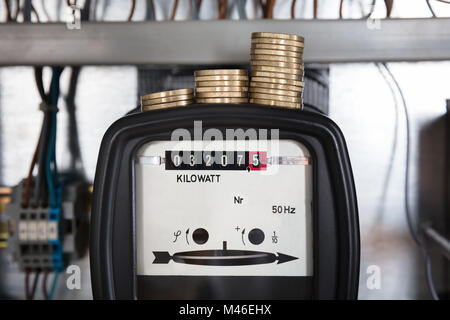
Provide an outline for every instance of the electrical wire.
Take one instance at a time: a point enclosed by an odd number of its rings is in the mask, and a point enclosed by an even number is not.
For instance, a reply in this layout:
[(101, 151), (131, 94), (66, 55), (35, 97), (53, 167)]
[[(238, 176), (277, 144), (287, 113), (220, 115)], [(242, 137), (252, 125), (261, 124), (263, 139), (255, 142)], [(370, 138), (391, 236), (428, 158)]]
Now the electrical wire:
[[(33, 207), (38, 207), (41, 203), (44, 207), (46, 203), (47, 193), (47, 186), (44, 178), (45, 172), (45, 151), (47, 147), (48, 143), (49, 131), (49, 123), (50, 119), (47, 111), (43, 110), (44, 114), (43, 122), (39, 139), (39, 143), (36, 148), (37, 152), (37, 159), (38, 171), (36, 179), (36, 183), (34, 185), (34, 195), (32, 203)], [(49, 100), (49, 96), (45, 92), (42, 76), (43, 71), (43, 67), (35, 67), (34, 71), (36, 84), (39, 93), (43, 103), (47, 106), (50, 102)]]
[[(91, 0), (85, 0), (84, 5), (80, 13), (80, 20), (84, 21), (88, 21), (90, 19), (91, 11)], [(76, 1), (75, 2), (76, 4)]]
[(296, 0), (293, 0), (291, 6), (291, 19), (295, 19), (295, 12)]
[(339, 19), (342, 19), (343, 17), (343, 6), (344, 0), (340, 0), (339, 11)]
[(371, 8), (368, 14), (364, 15), (363, 15), (362, 19), (369, 19), (372, 15), (374, 11), (376, 3), (376, 0), (372, 0), (371, 7)]
[(3, 2), (4, 2), (6, 13), (6, 21), (8, 22), (13, 21), (13, 18), (12, 17), (10, 5), (8, 0), (4, 0)]
[(46, 160), (46, 179), (48, 187), (50, 199), (50, 204), (49, 202), (51, 208), (57, 208), (57, 195), (56, 190), (57, 186), (55, 184), (54, 175), (52, 171), (51, 164), (52, 166), (53, 158), (54, 148), (56, 140), (56, 129), (55, 114), (51, 114), (51, 128), (50, 133), (49, 148), (47, 149)]
[(37, 271), (34, 278), (32, 288), (30, 293), (29, 286), (29, 280), (31, 272), (30, 271), (26, 271), (25, 276), (25, 296), (27, 300), (33, 300), (34, 298), (40, 274), (40, 271)]
[[(32, 160), (25, 183), (24, 191), (22, 201), (22, 206), (26, 209), (29, 205), (32, 180), (32, 173), (37, 161), (39, 149), (40, 147), (43, 135), (43, 128), (41, 128), (41, 132), (34, 152)], [(43, 86), (42, 75), (42, 67), (37, 67), (34, 69), (36, 85), (42, 101), (46, 101), (47, 99)]]
[(127, 20), (130, 21), (132, 20), (135, 10), (136, 4), (136, 0), (131, 0), (131, 6), (129, 14)]
[(36, 9), (32, 3), (31, 1), (30, 4), (31, 12), (33, 12), (35, 16), (37, 23), (40, 23), (40, 17)]
[(217, 0), (219, 15), (218, 13), (218, 18), (221, 19), (225, 19), (227, 18), (227, 14), (228, 2), (227, 0)]
[(45, 300), (49, 300), (48, 296), (47, 287), (47, 283), (48, 275), (50, 271), (48, 270), (47, 269), (44, 273), (42, 281), (42, 294)]
[(268, 18), (271, 19), (273, 18), (274, 9), (276, 2), (276, 0), (271, 0), (269, 3), (268, 14)]
[(247, 0), (235, 0), (237, 4), (237, 11), (238, 9), (239, 18), (242, 20), (246, 20), (247, 18), (246, 8), (246, 4)]
[(27, 208), (29, 207), (30, 199), (31, 186), (32, 182), (32, 177), (33, 171), (37, 161), (37, 156), (40, 144), (40, 136), (35, 150), (32, 159), (27, 178), (25, 182), (25, 184), (22, 202), (22, 206), (23, 208)]
[[(22, 204), (25, 208), (29, 206), (32, 181), (32, 173), (37, 163), (38, 170), (34, 187), (32, 206), (37, 207), (41, 206), (45, 207), (48, 203), (48, 195), (50, 195), (50, 203), (52, 207), (58, 206), (56, 189), (59, 185), (59, 181), (56, 160), (56, 139), (57, 119), (56, 114), (59, 95), (59, 81), (63, 68), (59, 67), (53, 67), (50, 89), (48, 95), (45, 91), (43, 81), (43, 67), (35, 67), (34, 71), (36, 84), (39, 94), (42, 100), (41, 109), (44, 113), (44, 117), (42, 126), (37, 145), (33, 156), (27, 178), (25, 182)], [(78, 132), (76, 124), (74, 98), (75, 100), (76, 85), (79, 72), (79, 67), (75, 67), (72, 71), (71, 79), (66, 100), (69, 117), (69, 150), (71, 151), (73, 168), (76, 173), (82, 171), (77, 166), (78, 162), (82, 169), (81, 159), (81, 155), (78, 138)], [(85, 5), (82, 11), (82, 19), (85, 20), (89, 19), (90, 0), (86, 0)], [(76, 0), (72, 3), (68, 0), (67, 5), (76, 5)], [(82, 175), (84, 178), (84, 171)]]
[[(30, 7), (31, 11), (34, 15), (36, 19), (36, 22), (39, 23), (41, 22), (39, 21), (41, 21), (38, 13), (36, 9), (31, 2)], [(31, 21), (31, 16), (30, 19)]]
[(178, 2), (178, 0), (174, 0), (174, 4), (173, 5), (171, 14), (170, 19), (170, 20), (174, 20), (175, 18), (176, 13), (178, 5), (179, 0)]
[(83, 166), (80, 147), (78, 129), (76, 118), (76, 110), (75, 99), (78, 80), (81, 69), (78, 65), (74, 67), (72, 67), (71, 74), (67, 96), (65, 98), (68, 116), (68, 140), (69, 152), (71, 155), (70, 170), (79, 174), (83, 179), (85, 176), (84, 168)]
[(318, 0), (314, 0), (313, 3), (313, 18), (316, 19), (317, 19), (318, 15)]
[[(24, 3), (24, 4), (20, 11), (21, 11), (23, 17), (23, 21), (26, 22), (30, 22), (31, 20), (31, 16), (32, 10), (31, 8), (32, 4), (32, 0), (25, 0)], [(17, 16), (16, 19), (17, 21)]]
[(271, 19), (273, 18), (273, 14), (275, 3), (276, 5), (276, 0), (267, 0), (264, 2), (261, 0), (259, 0), (259, 3), (262, 9), (263, 13), (263, 17), (267, 19)]
[(383, 67), (381, 63), (376, 63), (375, 65), (383, 78), (387, 85), (390, 90), (391, 94), (394, 104), (394, 116), (395, 114), (393, 136), (391, 150), (388, 164), (388, 168), (386, 171), (385, 178), (383, 183), (382, 192), (379, 203), (380, 203), (380, 207), (377, 213), (377, 222), (379, 222), (383, 219), (385, 201), (387, 197), (389, 186), (391, 179), (391, 175), (394, 164), (395, 157), (398, 143), (398, 138), (399, 116), (398, 118), (399, 111), (399, 107), (394, 87), (393, 86), (386, 75), (383, 71)]
[(431, 5), (430, 0), (426, 0), (426, 2), (430, 12), (434, 18), (437, 17)]
[(48, 112), (44, 112), (44, 118), (40, 138), (40, 143), (38, 147), (37, 162), (38, 167), (38, 171), (34, 188), (34, 195), (32, 203), (32, 207), (37, 207), (41, 206), (46, 207), (47, 201), (48, 187), (45, 178), (45, 169), (46, 171), (45, 163), (45, 159), (46, 155), (45, 151), (48, 145), (48, 140), (50, 132), (49, 121), (50, 121), (49, 117)]
[(26, 300), (30, 300), (29, 284), (29, 280), (30, 272), (31, 271), (27, 270), (25, 272), (24, 282), (25, 294), (25, 298)]
[(45, 300), (51, 300), (53, 299), (57, 283), (59, 274), (59, 271), (55, 271), (54, 274), (53, 280), (50, 289), (50, 291), (48, 291), (47, 287), (48, 277), (51, 271), (52, 270), (46, 270), (43, 277), (42, 284), (42, 293)]
[(197, 9), (197, 4), (196, 0), (190, 0), (189, 3), (189, 11), (190, 11), (192, 15), (192, 19), (194, 20), (198, 20), (199, 18), (199, 13)]
[(147, 21), (152, 20), (156, 20), (156, 13), (153, 0), (147, 0), (146, 5), (146, 9), (145, 20)]
[(32, 287), (30, 296), (31, 300), (34, 299), (37, 287), (38, 281), (39, 283), (40, 271), (37, 271), (34, 278), (33, 285)]
[(57, 280), (58, 282), (59, 271), (55, 271), (54, 273), (54, 277), (52, 283), (50, 291), (48, 295), (48, 300), (52, 300), (54, 296), (54, 294), (56, 290)]
[[(59, 80), (63, 69), (59, 67), (52, 67), (52, 75), (50, 95), (51, 97), (51, 105), (54, 109), (50, 110), (51, 124), (50, 131), (49, 146), (47, 150), (46, 159), (46, 179), (49, 191), (50, 201), (50, 207), (55, 209), (58, 205), (57, 196), (58, 176), (55, 158), (56, 141), (57, 123), (57, 112), (56, 107), (58, 102), (59, 94)], [(52, 163), (53, 165), (53, 171), (52, 168)]]
[(37, 157), (36, 161), (38, 165), (38, 171), (34, 188), (34, 197), (32, 203), (33, 207), (46, 206), (48, 199), (48, 193), (50, 196), (50, 200), (52, 207), (56, 206), (56, 192), (55, 188), (58, 183), (56, 162), (55, 159), (56, 127), (56, 106), (59, 95), (59, 78), (63, 68), (52, 68), (53, 73), (51, 83), (50, 93), (46, 95), (43, 87), (42, 74), (42, 68), (38, 66), (35, 70), (35, 78), (37, 87), (40, 95), (43, 101), (44, 106), (42, 110), (44, 113), (44, 118), (39, 139), (39, 143), (37, 147)]
[(404, 200), (405, 212), (408, 228), (413, 239), (421, 250), (424, 257), (425, 266), (427, 283), (434, 300), (439, 300), (439, 297), (436, 291), (432, 277), (431, 262), (425, 243), (423, 242), (414, 226), (411, 215), (408, 198), (409, 192), (409, 175), (410, 153), (410, 119), (405, 97), (399, 84), (395, 77), (386, 63), (382, 63), (383, 66), (395, 85), (402, 101), (404, 112), (406, 127), (406, 150), (405, 171), (404, 194)]
[(389, 18), (391, 17), (392, 7), (393, 9), (394, 0), (385, 0), (386, 11), (386, 15), (388, 19)]

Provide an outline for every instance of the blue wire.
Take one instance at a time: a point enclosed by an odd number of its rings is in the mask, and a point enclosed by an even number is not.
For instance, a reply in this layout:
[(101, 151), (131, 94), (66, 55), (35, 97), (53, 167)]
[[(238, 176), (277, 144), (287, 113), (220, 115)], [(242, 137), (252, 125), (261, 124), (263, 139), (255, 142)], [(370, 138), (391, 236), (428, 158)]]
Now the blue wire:
[(54, 118), (52, 113), (51, 118), (51, 130), (50, 135), (49, 144), (46, 157), (46, 178), (48, 186), (50, 199), (50, 205), (53, 209), (56, 205), (56, 195), (54, 187), (54, 181), (52, 176), (51, 167), (51, 163), (53, 146), (55, 138), (54, 133)]
[(151, 3), (148, 1), (147, 0), (146, 5), (145, 20), (155, 20), (155, 17)]
[(197, 9), (197, 5), (196, 0), (191, 0), (191, 4), (193, 19), (195, 20), (199, 20), (199, 11)]
[[(56, 170), (55, 154), (56, 138), (56, 129), (57, 121), (56, 110), (51, 111), (51, 129), (49, 142), (49, 146), (47, 151), (46, 160), (46, 178), (49, 190), (50, 200), (50, 207), (54, 208), (58, 206), (56, 189), (58, 185), (58, 176)], [(52, 106), (56, 106), (58, 101), (59, 95), (59, 79), (62, 71), (61, 68), (53, 67), (52, 69), (51, 92), (50, 102)], [(54, 163), (54, 169), (52, 173), (51, 167), (52, 159)]]
[(48, 299), (51, 300), (52, 300), (54, 295), (58, 278), (59, 274), (59, 271), (55, 271), (55, 272), (52, 284), (51, 289), (48, 295)]
[(239, 12), (239, 18), (243, 20), (245, 20), (247, 19), (246, 8), (246, 4), (247, 0), (236, 0), (237, 4), (238, 14)]

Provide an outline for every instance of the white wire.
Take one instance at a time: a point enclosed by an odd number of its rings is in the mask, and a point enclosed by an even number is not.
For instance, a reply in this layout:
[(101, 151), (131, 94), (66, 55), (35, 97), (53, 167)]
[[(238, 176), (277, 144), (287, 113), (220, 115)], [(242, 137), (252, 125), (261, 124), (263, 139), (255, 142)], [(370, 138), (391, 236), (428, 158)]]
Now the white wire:
[(405, 172), (404, 195), (404, 199), (405, 211), (408, 227), (411, 235), (413, 239), (422, 251), (424, 258), (427, 283), (429, 287), (432, 296), (434, 300), (439, 300), (432, 277), (431, 262), (426, 246), (423, 242), (414, 226), (411, 215), (409, 205), (408, 194), (409, 196), (409, 175), (410, 153), (410, 121), (408, 109), (404, 95), (402, 90), (400, 86), (395, 77), (386, 63), (382, 63), (385, 69), (394, 83), (401, 98), (404, 111), (406, 126), (406, 157)]

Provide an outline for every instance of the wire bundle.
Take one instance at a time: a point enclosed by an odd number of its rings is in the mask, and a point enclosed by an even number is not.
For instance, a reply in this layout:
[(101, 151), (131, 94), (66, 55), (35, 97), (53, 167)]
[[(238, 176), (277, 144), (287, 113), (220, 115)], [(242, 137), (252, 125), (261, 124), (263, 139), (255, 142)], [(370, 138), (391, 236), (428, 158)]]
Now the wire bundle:
[[(56, 208), (60, 205), (58, 199), (58, 188), (60, 184), (56, 163), (56, 151), (57, 115), (57, 105), (60, 93), (59, 82), (63, 68), (59, 67), (52, 67), (52, 77), (49, 91), (46, 93), (44, 88), (42, 76), (42, 67), (35, 67), (35, 77), (38, 90), (42, 100), (40, 108), (44, 113), (44, 117), (39, 138), (25, 184), (22, 202), (22, 206), (26, 208), (30, 206), (37, 207), (47, 207)], [(31, 271), (27, 270), (25, 277), (25, 293), (26, 299), (33, 299), (35, 294), (38, 280), (40, 275), (40, 270), (36, 271), (31, 290), (30, 289), (29, 282)], [(43, 290), (44, 296), (47, 300), (50, 295), (47, 294), (46, 287), (46, 282), (49, 271), (47, 270), (44, 275), (43, 284)], [(31, 201), (31, 189), (34, 180), (34, 185), (33, 200)], [(33, 171), (37, 165), (37, 171), (36, 178), (33, 180)], [(56, 286), (56, 276), (55, 274), (54, 283), (52, 287)]]

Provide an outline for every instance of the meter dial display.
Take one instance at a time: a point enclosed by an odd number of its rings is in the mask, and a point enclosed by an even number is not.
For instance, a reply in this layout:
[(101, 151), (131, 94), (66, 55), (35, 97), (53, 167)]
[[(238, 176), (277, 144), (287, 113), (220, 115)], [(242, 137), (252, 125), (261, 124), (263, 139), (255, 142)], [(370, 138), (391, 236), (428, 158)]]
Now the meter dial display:
[(140, 148), (135, 159), (136, 242), (137, 276), (288, 276), (297, 277), (313, 275), (312, 212), (312, 163), (310, 154), (305, 146), (293, 140), (259, 141), (157, 141), (149, 143)]

